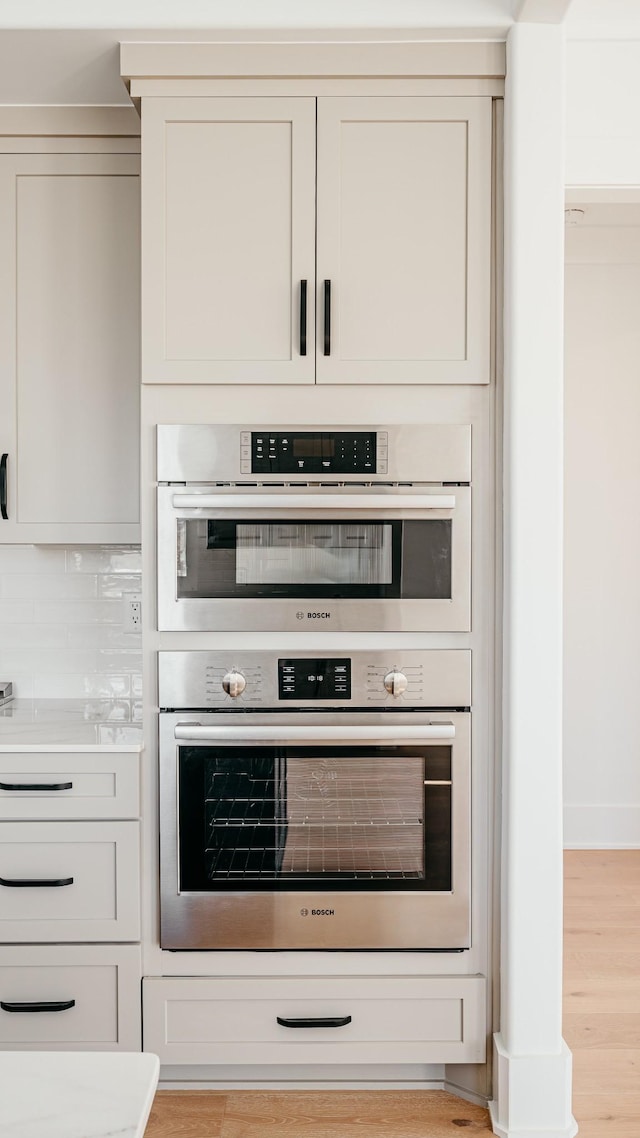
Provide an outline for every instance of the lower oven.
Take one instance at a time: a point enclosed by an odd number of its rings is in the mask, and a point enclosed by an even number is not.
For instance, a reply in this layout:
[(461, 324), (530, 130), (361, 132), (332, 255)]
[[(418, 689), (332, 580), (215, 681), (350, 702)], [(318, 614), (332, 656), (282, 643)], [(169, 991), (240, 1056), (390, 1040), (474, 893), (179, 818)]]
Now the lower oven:
[(340, 656), (241, 652), (233, 661), (209, 652), (160, 653), (160, 696), (161, 946), (166, 949), (462, 949), (470, 946), (470, 764), (469, 653), (465, 651), (408, 651), (397, 654), (360, 652)]

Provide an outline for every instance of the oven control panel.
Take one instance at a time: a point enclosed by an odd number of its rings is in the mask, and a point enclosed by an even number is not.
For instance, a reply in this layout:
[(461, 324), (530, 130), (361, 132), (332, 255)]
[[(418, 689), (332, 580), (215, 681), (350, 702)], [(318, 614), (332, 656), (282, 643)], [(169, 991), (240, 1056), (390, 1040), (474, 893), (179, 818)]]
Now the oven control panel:
[(278, 663), (278, 695), (280, 700), (306, 701), (311, 700), (333, 700), (341, 702), (351, 699), (351, 658), (279, 658)]
[(256, 474), (325, 474), (355, 474), (370, 475), (388, 473), (388, 431), (349, 431), (323, 432), (303, 431), (283, 432), (268, 428), (263, 431), (242, 431), (240, 436), (241, 472)]
[(164, 709), (205, 709), (246, 712), (264, 709), (337, 709), (341, 706), (364, 711), (419, 708), (460, 709), (471, 705), (471, 653), (465, 649), (443, 650), (366, 650), (350, 652), (348, 656), (290, 650), (282, 655), (277, 651), (223, 650), (215, 651), (163, 651), (159, 653), (159, 706)]

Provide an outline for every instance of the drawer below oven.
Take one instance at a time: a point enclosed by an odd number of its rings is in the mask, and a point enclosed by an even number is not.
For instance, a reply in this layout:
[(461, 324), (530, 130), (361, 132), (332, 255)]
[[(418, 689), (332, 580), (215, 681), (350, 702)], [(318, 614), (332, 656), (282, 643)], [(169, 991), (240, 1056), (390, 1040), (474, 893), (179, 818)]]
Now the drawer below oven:
[(437, 977), (310, 978), (147, 978), (143, 982), (144, 1049), (157, 1053), (164, 1064), (417, 1063), (479, 1063), (485, 1061), (486, 1045), (485, 979), (479, 976)]
[(60, 942), (137, 941), (140, 935), (139, 902), (139, 827), (137, 822), (15, 822), (3, 823), (0, 832), (0, 942)]
[(141, 1043), (140, 983), (141, 967), (140, 949), (136, 946), (22, 946), (0, 949), (0, 1050), (139, 1050)]

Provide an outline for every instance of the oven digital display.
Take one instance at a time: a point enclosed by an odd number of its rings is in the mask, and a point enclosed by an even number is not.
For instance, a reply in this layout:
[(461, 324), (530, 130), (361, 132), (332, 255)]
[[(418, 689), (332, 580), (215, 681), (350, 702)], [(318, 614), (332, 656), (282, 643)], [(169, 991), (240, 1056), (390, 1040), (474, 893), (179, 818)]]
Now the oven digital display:
[(295, 458), (316, 457), (325, 457), (330, 458), (334, 456), (335, 452), (335, 440), (330, 436), (294, 436), (293, 441), (293, 454)]
[(377, 432), (358, 431), (317, 433), (313, 432), (288, 433), (268, 429), (263, 432), (251, 432), (251, 472), (259, 474), (322, 473), (373, 474), (377, 472)]
[(296, 659), (278, 659), (278, 677), (279, 699), (300, 701), (313, 700), (334, 700), (343, 702), (351, 698), (351, 662), (350, 658)]

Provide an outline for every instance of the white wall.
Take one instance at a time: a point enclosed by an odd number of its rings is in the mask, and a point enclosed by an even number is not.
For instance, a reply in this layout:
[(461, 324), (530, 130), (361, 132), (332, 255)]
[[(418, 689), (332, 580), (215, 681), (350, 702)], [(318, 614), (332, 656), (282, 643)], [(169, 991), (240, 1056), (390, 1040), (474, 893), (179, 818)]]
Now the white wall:
[[(620, 30), (606, 33), (610, 38), (568, 39), (566, 60), (567, 92), (566, 185), (571, 186), (608, 186), (617, 187), (640, 186), (640, 35), (636, 29), (630, 37), (621, 24)], [(569, 28), (569, 36), (580, 36), (579, 25)]]
[(565, 648), (564, 685), (565, 846), (574, 847), (640, 846), (640, 206), (586, 205), (583, 223), (566, 231), (565, 513)]

